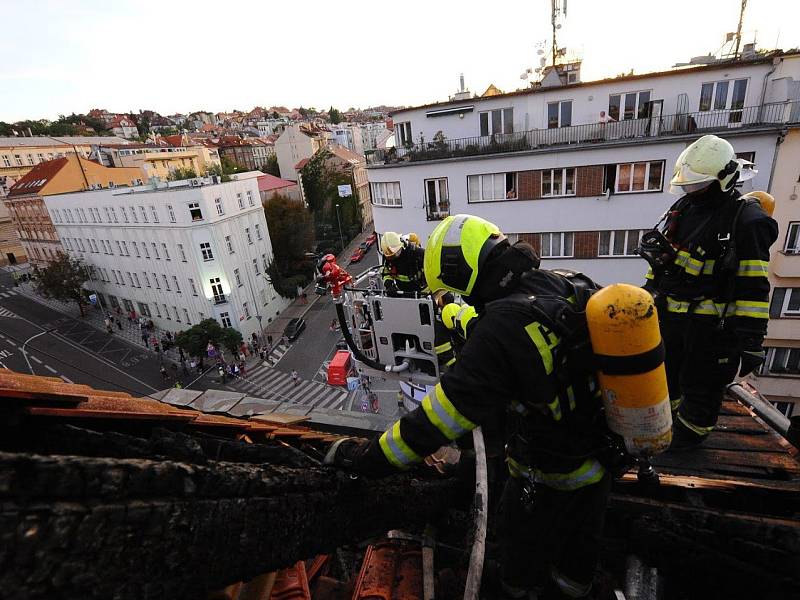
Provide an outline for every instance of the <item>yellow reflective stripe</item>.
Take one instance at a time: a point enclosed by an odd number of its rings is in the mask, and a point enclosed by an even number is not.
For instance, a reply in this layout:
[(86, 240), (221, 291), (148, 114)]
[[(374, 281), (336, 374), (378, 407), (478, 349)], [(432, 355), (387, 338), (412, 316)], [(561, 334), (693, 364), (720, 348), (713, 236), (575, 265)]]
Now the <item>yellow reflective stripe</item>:
[(652, 268), (649, 268), (645, 276), (647, 280), (653, 280), (654, 278), (654, 274), (652, 270)]
[[(708, 299), (704, 299), (698, 302), (680, 301), (668, 296), (667, 301), (667, 311), (674, 313), (687, 313), (691, 304), (694, 304), (693, 314), (716, 316), (722, 316), (722, 313), (726, 306), (726, 303), (715, 303)], [(727, 309), (726, 316), (731, 316), (737, 314), (735, 303), (729, 303)]]
[(769, 318), (769, 303), (760, 301), (748, 301), (738, 300), (735, 304), (735, 315), (737, 316), (767, 319)]
[(421, 457), (414, 452), (405, 442), (402, 437), (400, 430), (400, 421), (396, 421), (392, 427), (381, 435), (379, 440), (379, 444), (385, 456), (390, 463), (396, 467), (402, 469), (406, 469), (413, 463), (421, 461)]
[(536, 469), (531, 469), (508, 456), (507, 461), (511, 475), (517, 477), (525, 477), (537, 483), (541, 483), (556, 490), (571, 491), (599, 482), (605, 474), (605, 468), (594, 458), (588, 458), (579, 468), (567, 473), (546, 473)]
[(451, 366), (456, 362), (456, 358), (454, 357), (445, 363), (445, 366), (449, 367), (450, 366)]
[(553, 371), (553, 360), (552, 349), (556, 347), (561, 339), (552, 332), (548, 332), (548, 338), (552, 339), (552, 342), (547, 341), (544, 336), (545, 328), (538, 322), (533, 322), (525, 327), (525, 330), (535, 345), (542, 359), (546, 375), (550, 375)]
[(715, 259), (710, 259), (705, 261), (702, 272), (703, 275), (712, 275), (715, 265)]
[(569, 386), (566, 391), (569, 405), (571, 411), (575, 411), (576, 405), (574, 390), (572, 386)]
[(687, 251), (680, 250), (675, 261), (675, 265), (684, 268), (687, 273), (694, 275), (698, 275), (703, 267), (703, 262), (692, 257)]
[(451, 342), (447, 342), (445, 343), (434, 347), (434, 349), (436, 354), (439, 354), (452, 350), (452, 344)]
[(737, 271), (737, 276), (744, 277), (768, 277), (768, 272), (769, 262), (761, 260), (741, 260), (739, 263), (739, 267)]
[(562, 415), (559, 400), (560, 399), (556, 398), (551, 402), (547, 404), (547, 405), (555, 421), (561, 421)]
[(682, 402), (682, 397), (679, 397), (675, 399), (670, 399), (671, 410), (673, 411), (673, 412), (677, 410)]
[(426, 395), (422, 403), (423, 409), (430, 422), (449, 440), (454, 440), (475, 428), (475, 424), (461, 414), (453, 405), (445, 394), (441, 384), (436, 384), (431, 398), (431, 394)]
[(714, 428), (714, 426), (705, 427), (696, 425), (692, 423), (686, 419), (682, 415), (678, 414), (678, 420), (686, 427), (698, 435), (703, 436), (707, 436)]

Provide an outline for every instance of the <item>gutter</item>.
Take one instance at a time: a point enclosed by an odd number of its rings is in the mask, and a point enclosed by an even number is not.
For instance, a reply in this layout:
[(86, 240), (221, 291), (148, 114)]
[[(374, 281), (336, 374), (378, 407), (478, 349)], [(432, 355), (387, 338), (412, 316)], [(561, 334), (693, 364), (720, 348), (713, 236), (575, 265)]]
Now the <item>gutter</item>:
[(789, 130), (785, 128), (780, 131), (776, 140), (775, 149), (772, 162), (771, 169), (768, 182), (767, 191), (769, 193), (771, 193), (775, 170), (779, 153), (780, 147), (784, 141), (788, 131)]

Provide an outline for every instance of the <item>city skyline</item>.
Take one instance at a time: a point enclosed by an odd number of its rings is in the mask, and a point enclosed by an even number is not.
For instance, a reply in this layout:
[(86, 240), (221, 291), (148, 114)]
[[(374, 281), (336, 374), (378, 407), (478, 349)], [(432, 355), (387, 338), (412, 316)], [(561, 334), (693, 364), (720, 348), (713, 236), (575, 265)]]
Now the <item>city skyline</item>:
[[(497, 19), (498, 27), (487, 29), (487, 16), (477, 18), (472, 8), (456, 15), (451, 7), (410, 2), (394, 10), (357, 2), (349, 15), (330, 5), (311, 3), (313, 18), (309, 22), (275, 14), (271, 7), (238, 0), (225, 5), (226, 11), (213, 22), (226, 24), (224, 33), (208, 30), (202, 22), (218, 8), (212, 2), (158, 4), (158, 27), (139, 25), (155, 3), (120, 3), (111, 8), (94, 0), (67, 4), (51, 2), (3, 7), (9, 22), (19, 25), (3, 34), (0, 49), (9, 60), (0, 65), (0, 121), (48, 118), (101, 106), (117, 113), (149, 108), (163, 114), (201, 110), (216, 112), (250, 108), (257, 105), (314, 106), (318, 109), (421, 104), (443, 100), (456, 91), (462, 71), (470, 91), (480, 94), (491, 82), (506, 92), (526, 86), (519, 74), (538, 65), (537, 45), (549, 47), (549, 1), (524, 5), (502, 0), (493, 4), (489, 13), (514, 17)], [(641, 73), (667, 69), (694, 56), (717, 52), (723, 44), (725, 33), (737, 29), (739, 0), (728, 0), (700, 5), (681, 0), (654, 19), (636, 14), (639, 4), (621, 2), (613, 9), (583, 0), (570, 0), (566, 20), (558, 35), (558, 44), (583, 56), (582, 79), (592, 80), (629, 72)], [(748, 4), (742, 36), (744, 44), (755, 39), (759, 48), (800, 47), (800, 5), (761, 1)], [(239, 30), (236, 19), (243, 16), (248, 28)], [(774, 19), (776, 4), (786, 18)], [(41, 34), (34, 44), (30, 39), (31, 30)]]

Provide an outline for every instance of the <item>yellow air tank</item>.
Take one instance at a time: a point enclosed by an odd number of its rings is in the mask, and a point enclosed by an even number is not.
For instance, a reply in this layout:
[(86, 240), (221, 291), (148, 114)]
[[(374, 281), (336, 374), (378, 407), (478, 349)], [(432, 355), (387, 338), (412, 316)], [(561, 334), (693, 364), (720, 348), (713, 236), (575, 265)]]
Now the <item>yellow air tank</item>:
[(587, 304), (586, 313), (591, 342), (598, 366), (598, 373), (608, 424), (611, 430), (624, 438), (628, 452), (634, 456), (644, 457), (665, 451), (670, 446), (672, 421), (664, 362), (664, 352), (655, 305), (652, 296), (641, 288), (626, 284), (615, 284), (602, 289), (592, 296)]
[(752, 191), (744, 195), (744, 198), (753, 198), (757, 200), (761, 206), (761, 207), (770, 217), (773, 215), (775, 206), (775, 199), (771, 194), (761, 191)]

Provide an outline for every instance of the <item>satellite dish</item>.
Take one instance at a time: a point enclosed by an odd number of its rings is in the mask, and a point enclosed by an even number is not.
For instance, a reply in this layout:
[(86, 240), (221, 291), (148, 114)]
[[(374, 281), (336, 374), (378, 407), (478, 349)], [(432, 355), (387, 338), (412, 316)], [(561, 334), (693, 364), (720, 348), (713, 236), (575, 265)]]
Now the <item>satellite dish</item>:
[(545, 66), (546, 62), (547, 62), (546, 58), (542, 57), (540, 60), (540, 64), (541, 66)]
[(545, 53), (544, 52), (543, 49), (539, 48), (537, 51), (537, 55), (541, 55)]
[(562, 25), (561, 24), (557, 24), (556, 27), (557, 30), (561, 29)]
[(520, 76), (520, 79), (524, 80), (527, 79), (528, 75), (528, 73), (527, 72), (523, 72)]

